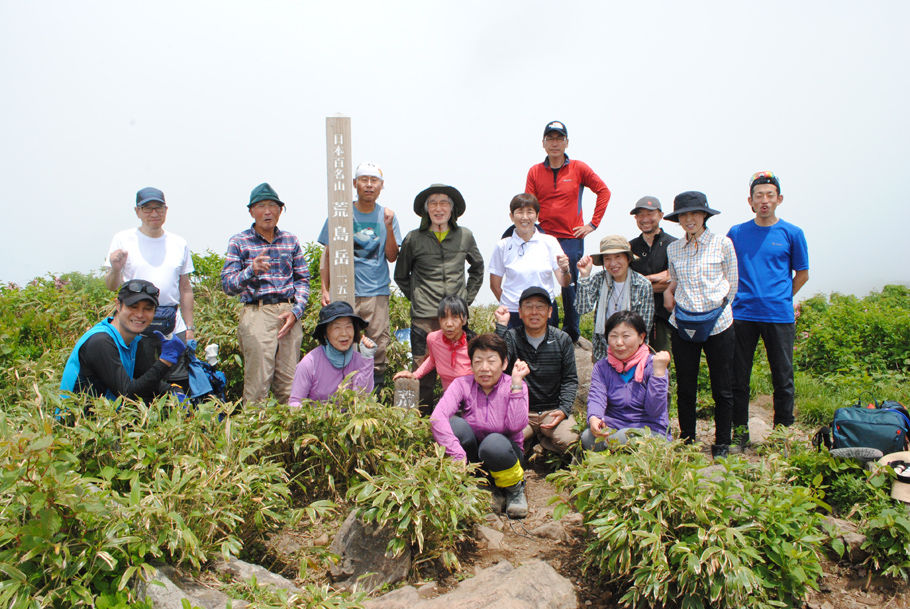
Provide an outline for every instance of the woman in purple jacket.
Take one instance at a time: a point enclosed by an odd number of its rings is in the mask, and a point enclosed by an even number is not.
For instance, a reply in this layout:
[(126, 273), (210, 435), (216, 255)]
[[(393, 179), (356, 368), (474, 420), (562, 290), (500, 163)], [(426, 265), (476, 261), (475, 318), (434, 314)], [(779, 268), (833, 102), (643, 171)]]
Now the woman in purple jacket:
[(581, 436), (582, 445), (587, 449), (603, 450), (607, 441), (626, 443), (628, 430), (647, 428), (651, 434), (669, 439), (667, 400), (668, 383), (667, 368), (671, 356), (665, 350), (652, 355), (646, 343), (646, 326), (641, 316), (630, 311), (618, 311), (606, 321), (605, 330), (608, 346), (607, 357), (597, 362), (593, 369), (587, 409), (589, 427)]
[[(365, 337), (361, 340), (361, 332), (367, 327), (367, 321), (356, 315), (349, 302), (339, 301), (327, 305), (320, 311), (318, 323), (312, 334), (321, 345), (305, 355), (297, 365), (289, 399), (289, 406), (299, 406), (304, 399), (323, 401), (335, 394), (346, 377), (353, 374), (347, 387), (368, 393), (374, 388), (372, 355), (375, 351), (375, 344)], [(357, 346), (360, 341), (363, 353), (357, 351)]]
[(511, 376), (504, 373), (508, 363), (508, 349), (503, 339), (495, 334), (482, 334), (471, 340), (468, 349), (473, 374), (456, 378), (452, 381), (430, 417), (433, 434), (437, 442), (444, 447), (448, 456), (458, 460), (481, 463), (494, 481), (494, 498), (504, 499), (506, 515), (513, 518), (524, 518), (527, 514), (527, 503), (524, 492), (524, 472), (520, 459), (523, 453), (523, 431), (528, 423), (528, 390), (523, 380), (530, 370), (523, 360), (516, 360)]

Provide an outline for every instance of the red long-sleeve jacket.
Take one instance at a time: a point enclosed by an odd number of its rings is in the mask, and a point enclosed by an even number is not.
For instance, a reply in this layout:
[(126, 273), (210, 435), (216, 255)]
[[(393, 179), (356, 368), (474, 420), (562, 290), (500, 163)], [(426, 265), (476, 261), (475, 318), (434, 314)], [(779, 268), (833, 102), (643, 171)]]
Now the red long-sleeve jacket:
[(548, 159), (531, 167), (527, 175), (526, 192), (533, 194), (538, 198), (541, 207), (539, 222), (545, 232), (558, 238), (574, 238), (573, 228), (585, 225), (582, 210), (582, 197), (585, 186), (593, 191), (597, 197), (594, 211), (590, 224), (597, 228), (606, 210), (611, 194), (607, 186), (589, 166), (582, 161), (570, 160), (566, 155), (566, 163), (556, 172), (549, 166)]

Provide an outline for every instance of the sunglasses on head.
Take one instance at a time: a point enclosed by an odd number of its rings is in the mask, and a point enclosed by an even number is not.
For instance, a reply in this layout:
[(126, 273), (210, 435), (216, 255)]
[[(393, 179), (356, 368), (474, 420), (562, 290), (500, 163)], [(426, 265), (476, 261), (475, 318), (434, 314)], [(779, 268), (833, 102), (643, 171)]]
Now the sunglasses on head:
[(128, 291), (137, 294), (144, 293), (154, 297), (159, 296), (159, 289), (152, 284), (135, 281), (130, 281), (125, 286)]
[(778, 180), (777, 176), (771, 171), (761, 171), (753, 174), (750, 180), (750, 183), (754, 183), (756, 180), (763, 179), (771, 180), (776, 181)]

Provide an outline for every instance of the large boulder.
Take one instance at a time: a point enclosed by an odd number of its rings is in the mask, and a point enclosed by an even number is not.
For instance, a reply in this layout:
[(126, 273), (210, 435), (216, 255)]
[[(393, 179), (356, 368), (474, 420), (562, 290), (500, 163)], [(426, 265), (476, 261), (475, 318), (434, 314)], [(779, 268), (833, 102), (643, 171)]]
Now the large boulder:
[(532, 560), (516, 568), (504, 561), (478, 572), (475, 577), (463, 581), (452, 591), (432, 599), (421, 600), (416, 590), (411, 585), (365, 603), (366, 609), (575, 609), (578, 605), (577, 598), (571, 582), (557, 573), (551, 566), (541, 560)]
[(153, 609), (183, 609), (183, 599), (187, 600), (191, 606), (206, 609), (225, 609), (229, 606), (235, 609), (241, 609), (248, 606), (247, 602), (240, 600), (232, 600), (222, 593), (183, 577), (171, 566), (161, 566), (153, 570), (150, 579), (137, 581), (135, 591), (140, 598), (148, 598)]
[(378, 528), (371, 523), (365, 523), (357, 517), (356, 510), (352, 510), (336, 534), (329, 551), (339, 557), (339, 561), (329, 571), (330, 578), (341, 587), (350, 588), (356, 585), (360, 589), (368, 592), (386, 584), (393, 584), (406, 578), (411, 566), (411, 554), (408, 548), (398, 557), (386, 555), (386, 548), (394, 533), (386, 528)]

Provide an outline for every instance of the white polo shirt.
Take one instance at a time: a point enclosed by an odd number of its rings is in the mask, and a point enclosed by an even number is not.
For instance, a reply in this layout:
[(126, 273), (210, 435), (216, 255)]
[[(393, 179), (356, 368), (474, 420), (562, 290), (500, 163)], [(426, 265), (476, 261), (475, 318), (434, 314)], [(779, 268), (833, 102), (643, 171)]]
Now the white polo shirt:
[(535, 286), (543, 288), (549, 293), (551, 300), (555, 298), (558, 283), (554, 273), (559, 270), (557, 256), (564, 253), (556, 237), (543, 234), (536, 230), (529, 241), (525, 242), (515, 230), (511, 236), (501, 239), (495, 246), (489, 265), (490, 274), (502, 277), (502, 295), (499, 303), (506, 306), (510, 312), (517, 312), (520, 294), (529, 287)]

